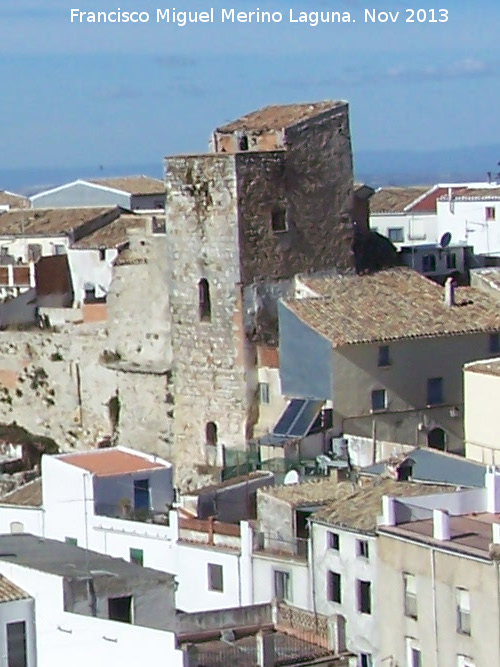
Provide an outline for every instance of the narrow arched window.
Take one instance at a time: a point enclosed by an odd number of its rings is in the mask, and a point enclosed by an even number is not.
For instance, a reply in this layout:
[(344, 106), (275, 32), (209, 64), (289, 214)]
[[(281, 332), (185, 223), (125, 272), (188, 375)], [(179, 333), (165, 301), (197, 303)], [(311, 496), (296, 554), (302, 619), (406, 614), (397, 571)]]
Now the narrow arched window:
[(211, 321), (211, 313), (210, 290), (208, 281), (204, 278), (199, 281), (198, 285), (199, 305), (199, 315), (201, 321)]
[(217, 442), (217, 425), (213, 422), (207, 422), (206, 427), (206, 444), (210, 446), (216, 446)]

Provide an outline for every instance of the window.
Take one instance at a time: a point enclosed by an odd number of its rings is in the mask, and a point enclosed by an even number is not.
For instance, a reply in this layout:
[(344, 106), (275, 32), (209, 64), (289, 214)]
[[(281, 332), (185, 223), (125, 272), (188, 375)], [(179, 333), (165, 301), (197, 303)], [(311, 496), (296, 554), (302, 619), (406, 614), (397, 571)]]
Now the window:
[(489, 335), (489, 351), (492, 352), (500, 352), (500, 334), (496, 333), (494, 333)]
[(403, 574), (404, 592), (404, 615), (411, 618), (417, 619), (417, 607), (416, 584), (416, 580), (413, 574), (405, 573)]
[(457, 267), (457, 262), (456, 253), (448, 253), (446, 256), (446, 263), (447, 269), (456, 269)]
[(223, 592), (223, 569), (222, 565), (208, 563), (208, 590), (218, 592)]
[(331, 532), (327, 532), (327, 548), (339, 551), (339, 536), (337, 533)]
[(286, 571), (274, 570), (274, 595), (278, 600), (291, 602), (292, 598), (291, 593), (291, 580), (290, 573)]
[(381, 367), (390, 366), (389, 347), (387, 346), (380, 346), (378, 349), (378, 366)]
[(414, 648), (410, 648), (410, 667), (422, 667), (422, 662), (421, 653), (420, 649)]
[(26, 630), (26, 621), (10, 622), (6, 624), (7, 634), (7, 661), (8, 667), (27, 667), (27, 653)]
[(440, 376), (439, 378), (429, 378), (427, 381), (427, 405), (429, 406), (442, 404), (444, 402), (443, 397), (443, 380)]
[(436, 271), (436, 258), (434, 254), (427, 255), (422, 255), (422, 269), (424, 273), (428, 272), (432, 272)]
[(359, 580), (358, 579), (357, 584), (358, 610), (360, 613), (371, 614), (371, 582), (367, 581)]
[(213, 422), (208, 422), (206, 425), (205, 432), (206, 444), (209, 446), (217, 446), (217, 425)]
[(359, 657), (358, 663), (359, 667), (372, 667), (373, 663), (371, 654), (361, 653)]
[(242, 151), (247, 151), (249, 146), (248, 139), (247, 135), (242, 135), (239, 140), (239, 150)]
[[(152, 234), (166, 234), (166, 221), (164, 217), (152, 216)], [(156, 204), (156, 208), (163, 208), (163, 203)]]
[(138, 565), (143, 566), (144, 562), (144, 556), (143, 551), (142, 549), (134, 548), (130, 548), (129, 553), (130, 551), (130, 562), (134, 563)]
[(358, 540), (357, 543), (357, 555), (364, 558), (368, 559), (369, 557), (369, 544), (367, 540)]
[(13, 534), (17, 534), (25, 532), (24, 529), (24, 524), (18, 521), (14, 521), (10, 523), (10, 532)]
[(62, 255), (66, 254), (66, 249), (65, 245), (60, 244), (56, 244), (55, 246), (54, 244), (53, 253), (55, 255)]
[(41, 257), (42, 253), (42, 248), (41, 244), (29, 244), (28, 247), (28, 261), (35, 262)]
[(106, 259), (106, 249), (105, 247), (101, 247), (100, 249), (99, 247), (99, 260), (101, 261), (105, 261)]
[(269, 383), (265, 382), (260, 382), (259, 385), (259, 398), (261, 403), (264, 404), (269, 404), (270, 402)]
[(327, 571), (327, 599), (332, 602), (338, 603), (340, 604), (342, 600), (341, 587), (341, 576), (339, 573), (331, 571)]
[(468, 589), (458, 588), (456, 590), (456, 600), (457, 622), (457, 632), (462, 634), (471, 635), (470, 618), (470, 597)]
[(485, 220), (488, 221), (494, 221), (496, 216), (496, 212), (495, 207), (485, 207)]
[(65, 543), (75, 546), (77, 546), (77, 539), (73, 537), (65, 537)]
[(286, 211), (285, 207), (275, 207), (271, 212), (271, 225), (273, 232), (284, 232), (288, 230)]
[(402, 228), (389, 228), (388, 231), (388, 237), (391, 242), (396, 243), (400, 242), (404, 242), (404, 229)]
[(127, 623), (132, 623), (132, 596), (121, 596), (123, 597), (108, 598), (108, 619)]
[(371, 408), (373, 412), (385, 410), (387, 406), (386, 403), (386, 393), (385, 389), (375, 389), (377, 390), (372, 390), (371, 395)]
[(199, 316), (201, 321), (209, 322), (211, 319), (211, 313), (210, 290), (208, 281), (204, 278), (199, 281), (198, 285), (199, 307)]
[(457, 655), (457, 667), (475, 667), (475, 665), (474, 661), (470, 658), (466, 656), (462, 655)]

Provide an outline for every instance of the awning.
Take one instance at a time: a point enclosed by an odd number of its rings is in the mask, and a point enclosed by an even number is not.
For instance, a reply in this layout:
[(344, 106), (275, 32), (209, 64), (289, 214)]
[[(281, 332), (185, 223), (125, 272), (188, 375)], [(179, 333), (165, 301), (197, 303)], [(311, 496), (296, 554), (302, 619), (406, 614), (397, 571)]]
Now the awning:
[(281, 416), (273, 430), (273, 435), (285, 437), (303, 437), (307, 434), (318, 415), (324, 404), (325, 401), (305, 399), (292, 399)]

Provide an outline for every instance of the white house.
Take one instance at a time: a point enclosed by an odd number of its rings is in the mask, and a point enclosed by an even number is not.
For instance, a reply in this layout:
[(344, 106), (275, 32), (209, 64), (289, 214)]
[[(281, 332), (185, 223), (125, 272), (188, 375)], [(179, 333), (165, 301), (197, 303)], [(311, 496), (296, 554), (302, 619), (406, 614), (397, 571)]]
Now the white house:
[[(142, 567), (67, 544), (26, 534), (0, 535), (0, 573), (30, 595), (32, 600), (25, 594), (24, 608), (2, 615), (2, 603), (0, 603), (0, 624), (7, 622), (7, 633), (12, 619), (25, 627), (13, 626), (10, 631), (17, 639), (17, 660), (10, 660), (4, 665), (50, 665), (56, 667), (70, 664), (77, 666), (115, 664), (131, 665), (143, 660), (148, 665), (169, 665), (181, 667), (184, 655), (176, 647), (175, 581), (171, 575)], [(22, 662), (22, 636), (25, 640), (24, 650), (31, 658)], [(37, 660), (33, 655), (35, 643)], [(20, 598), (19, 594), (13, 595), (13, 599)], [(36, 628), (36, 643), (33, 635)]]
[(39, 193), (31, 197), (31, 204), (33, 208), (53, 208), (119, 206), (130, 211), (164, 209), (165, 203), (165, 183), (161, 180), (145, 176), (125, 176), (123, 177), (92, 179), (80, 179)]
[(35, 612), (34, 599), (27, 593), (1, 574), (0, 576), (0, 665), (7, 667), (22, 665), (26, 667), (36, 667), (37, 663), (35, 628)]
[(495, 183), (484, 183), (482, 184), (469, 184), (467, 188), (460, 190), (443, 193), (437, 200), (438, 228), (438, 234), (441, 235), (446, 232), (450, 233), (454, 243), (473, 246), (475, 254), (486, 255), (500, 255), (500, 232), (498, 228), (498, 222), (500, 218), (500, 186)]

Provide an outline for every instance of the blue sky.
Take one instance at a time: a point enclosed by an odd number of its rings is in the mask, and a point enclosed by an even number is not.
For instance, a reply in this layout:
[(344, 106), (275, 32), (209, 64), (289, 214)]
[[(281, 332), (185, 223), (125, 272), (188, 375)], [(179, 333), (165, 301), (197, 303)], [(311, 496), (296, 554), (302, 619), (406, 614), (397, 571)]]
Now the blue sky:
[[(265, 104), (334, 98), (349, 100), (354, 150), (395, 149), (423, 150), (497, 143), (499, 98), (500, 46), (496, 31), (500, 23), (500, 3), (496, 0), (450, 0), (448, 23), (405, 23), (407, 8), (438, 8), (446, 6), (422, 0), (414, 4), (409, 0), (317, 0), (219, 1), (182, 0), (168, 4), (153, 0), (43, 0), (1, 0), (0, 68), (2, 88), (0, 151), (0, 169), (14, 168), (145, 163), (160, 162), (165, 154), (205, 150), (211, 128)], [(86, 11), (112, 11), (148, 11), (152, 18), (148, 24), (93, 24), (69, 22), (71, 7)], [(155, 22), (157, 8), (195, 11), (215, 7), (216, 23), (184, 26)], [(220, 24), (221, 7), (245, 11), (260, 10), (282, 11), (285, 19), (281, 24)], [(289, 7), (296, 11), (349, 11), (355, 23), (317, 26), (288, 23)], [(364, 24), (364, 9), (400, 12), (397, 23)]]

